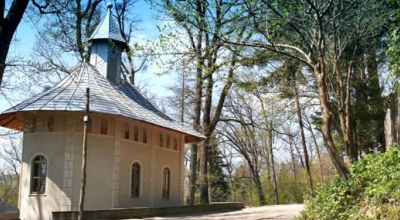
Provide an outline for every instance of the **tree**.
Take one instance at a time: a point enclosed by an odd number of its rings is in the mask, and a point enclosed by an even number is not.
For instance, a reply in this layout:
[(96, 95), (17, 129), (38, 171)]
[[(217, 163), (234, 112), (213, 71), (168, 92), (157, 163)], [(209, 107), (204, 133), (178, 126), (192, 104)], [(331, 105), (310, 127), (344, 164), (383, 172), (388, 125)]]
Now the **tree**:
[[(209, 171), (209, 179), (210, 185), (209, 183), (210, 191), (210, 200), (217, 202), (226, 202), (231, 192), (231, 190), (226, 179), (223, 168), (227, 166), (220, 151), (218, 146), (212, 146), (211, 149), (212, 149), (209, 153), (210, 157), (209, 162), (210, 160)], [(213, 138), (211, 143), (214, 145), (217, 145), (217, 141), (216, 138)]]
[[(173, 18), (180, 35), (172, 34), (168, 34), (167, 37), (173, 36), (174, 42), (178, 39), (183, 42), (184, 49), (180, 48), (179, 54), (189, 55), (180, 59), (191, 59), (194, 67), (195, 81), (193, 100), (193, 121), (192, 125), (195, 130), (200, 131), (207, 137), (201, 144), (199, 149), (197, 145), (192, 145), (191, 150), (191, 186), (189, 204), (193, 204), (196, 190), (196, 181), (197, 179), (196, 172), (199, 167), (199, 183), (201, 203), (205, 204), (209, 203), (208, 176), (208, 166), (210, 162), (208, 153), (212, 151), (210, 141), (219, 120), (225, 100), (234, 82), (235, 71), (238, 65), (238, 56), (244, 48), (240, 46), (233, 46), (227, 47), (223, 44), (218, 36), (223, 35), (231, 39), (236, 42), (244, 41), (252, 35), (246, 32), (246, 26), (241, 25), (237, 6), (238, 0), (229, 2), (225, 2), (221, 0), (215, 1), (208, 1), (195, 0), (191, 1), (164, 1), (160, 4), (155, 1), (152, 2), (164, 12), (166, 16)], [(215, 80), (218, 75), (223, 82), (218, 95), (214, 89), (221, 84)], [(218, 100), (214, 106), (214, 99)], [(197, 163), (199, 157), (199, 165)]]
[(5, 141), (2, 147), (0, 154), (0, 158), (2, 159), (3, 163), (2, 167), (0, 169), (0, 191), (2, 202), (9, 203), (13, 204), (13, 205), (17, 206), (18, 198), (20, 170), (22, 164), (21, 159), (21, 148), (17, 141), (14, 138), (8, 137), (8, 141)]
[(5, 0), (1, 0), (0, 3), (0, 42), (2, 42), (0, 45), (0, 87), (2, 84), (3, 77), (6, 66), (6, 62), (7, 56), (13, 36), (19, 24), (28, 5), (29, 0), (16, 0), (12, 1), (11, 5), (7, 12), (5, 6)]
[(266, 199), (264, 193), (260, 175), (262, 158), (262, 152), (263, 146), (260, 140), (263, 135), (257, 127), (256, 121), (258, 121), (258, 119), (253, 108), (255, 103), (250, 101), (246, 101), (245, 97), (240, 93), (236, 92), (235, 96), (228, 99), (228, 104), (226, 109), (229, 113), (229, 115), (232, 120), (226, 120), (221, 131), (219, 133), (222, 138), (244, 158), (250, 170), (251, 178), (255, 185), (260, 205), (266, 205)]
[(134, 57), (132, 56), (136, 55), (137, 57), (139, 51), (145, 49), (137, 43), (132, 45), (131, 42), (133, 31), (135, 30), (134, 25), (136, 20), (129, 16), (128, 15), (132, 13), (131, 9), (138, 0), (123, 0), (121, 2), (114, 0), (115, 9), (119, 27), (121, 33), (129, 48), (126, 54), (126, 59), (121, 63), (122, 69), (122, 75), (126, 81), (134, 85), (135, 83), (135, 76), (137, 72), (144, 68), (147, 60), (147, 52), (143, 57), (143, 58), (138, 67), (135, 66)]
[(252, 25), (259, 36), (251, 43), (245, 45), (296, 59), (304, 64), (314, 75), (320, 103), (322, 120), (321, 128), (325, 145), (340, 176), (345, 179), (349, 179), (349, 172), (332, 138), (333, 107), (327, 84), (333, 74), (335, 62), (344, 61), (345, 57), (342, 57), (342, 52), (351, 48), (356, 41), (369, 39), (380, 31), (380, 25), (385, 19), (386, 9), (383, 4), (372, 1), (341, 1), (323, 0), (315, 2), (306, 0), (293, 2), (285, 1), (265, 0), (261, 1), (245, 1), (245, 6)]

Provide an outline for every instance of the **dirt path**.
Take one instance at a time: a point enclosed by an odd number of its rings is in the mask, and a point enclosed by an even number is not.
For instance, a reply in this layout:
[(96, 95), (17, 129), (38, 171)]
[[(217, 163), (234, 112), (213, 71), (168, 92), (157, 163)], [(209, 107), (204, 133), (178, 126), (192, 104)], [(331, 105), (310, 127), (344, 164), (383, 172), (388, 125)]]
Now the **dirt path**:
[(198, 213), (191, 215), (184, 215), (164, 217), (157, 217), (147, 218), (145, 219), (152, 220), (206, 220), (263, 220), (261, 219), (270, 220), (293, 220), (303, 209), (303, 204), (293, 204), (291, 205), (287, 205), (267, 206), (247, 208), (237, 211), (226, 212), (218, 213)]

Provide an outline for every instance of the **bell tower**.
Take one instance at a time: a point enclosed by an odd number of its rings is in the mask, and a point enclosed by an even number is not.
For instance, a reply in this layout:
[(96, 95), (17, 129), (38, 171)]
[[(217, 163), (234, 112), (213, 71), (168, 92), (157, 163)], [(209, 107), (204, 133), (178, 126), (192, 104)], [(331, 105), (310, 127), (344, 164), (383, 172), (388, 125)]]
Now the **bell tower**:
[(121, 77), (121, 55), (123, 50), (127, 48), (127, 44), (121, 34), (118, 24), (116, 20), (113, 16), (111, 11), (112, 7), (112, 3), (107, 3), (107, 12), (105, 16), (96, 28), (91, 36), (88, 40), (90, 47), (90, 64), (94, 65), (102, 75), (115, 84), (120, 83)]

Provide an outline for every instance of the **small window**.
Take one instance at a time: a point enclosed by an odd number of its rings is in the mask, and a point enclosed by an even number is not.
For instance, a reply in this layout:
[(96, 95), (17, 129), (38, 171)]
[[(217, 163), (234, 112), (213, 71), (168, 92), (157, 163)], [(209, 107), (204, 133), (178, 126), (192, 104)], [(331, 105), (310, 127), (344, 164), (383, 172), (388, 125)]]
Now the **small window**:
[(164, 143), (163, 138), (163, 134), (160, 134), (160, 140), (159, 138), (160, 147), (163, 147), (163, 141)]
[(33, 118), (30, 125), (29, 126), (29, 131), (32, 133), (36, 132), (37, 124), (36, 118)]
[(39, 155), (34, 158), (31, 165), (31, 177), (30, 190), (32, 194), (44, 194), (45, 192), (46, 178), (47, 168), (47, 164), (46, 160), (44, 156)]
[(169, 148), (170, 148), (170, 138), (168, 134), (166, 137), (166, 147)]
[(164, 168), (163, 173), (163, 181), (162, 198), (165, 199), (169, 199), (170, 197), (170, 169), (168, 168)]
[(50, 132), (54, 132), (54, 129), (55, 121), (53, 116), (50, 116), (47, 120), (47, 131)]
[(138, 141), (139, 135), (139, 131), (138, 127), (135, 126), (134, 129), (134, 141)]
[(143, 129), (143, 143), (147, 143), (147, 133), (146, 129)]
[(129, 132), (130, 128), (129, 130), (129, 126), (130, 125), (126, 124), (124, 126), (124, 137), (125, 139), (129, 139), (129, 134), (130, 130)]
[(141, 168), (139, 164), (140, 163), (135, 162), (132, 166), (131, 181), (131, 197), (136, 198), (140, 197), (139, 196), (140, 190), (140, 176)]
[(108, 133), (108, 120), (106, 119), (101, 119), (100, 132), (100, 134), (107, 135)]
[(177, 138), (174, 138), (174, 142), (173, 147), (174, 150), (177, 150), (178, 145), (178, 141)]

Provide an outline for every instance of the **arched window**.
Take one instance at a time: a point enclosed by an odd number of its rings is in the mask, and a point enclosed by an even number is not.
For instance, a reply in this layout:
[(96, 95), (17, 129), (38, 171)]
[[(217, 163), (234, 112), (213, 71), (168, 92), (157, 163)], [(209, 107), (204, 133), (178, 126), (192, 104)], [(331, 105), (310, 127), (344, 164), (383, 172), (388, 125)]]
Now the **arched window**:
[(147, 143), (147, 133), (146, 129), (143, 129), (143, 143)]
[(50, 132), (54, 132), (54, 129), (55, 121), (53, 116), (49, 116), (47, 120), (47, 131)]
[(162, 197), (164, 199), (169, 199), (170, 195), (170, 169), (168, 168), (164, 168), (163, 173), (163, 180)]
[(178, 141), (176, 137), (174, 139), (173, 149), (176, 150), (177, 150), (178, 145)]
[(32, 194), (44, 194), (45, 192), (46, 179), (47, 169), (47, 165), (46, 158), (43, 156), (39, 155), (34, 158), (31, 165), (31, 175), (30, 190)]
[(107, 135), (108, 133), (108, 120), (106, 119), (101, 119), (100, 130), (100, 134)]
[(168, 134), (166, 137), (166, 147), (169, 148), (170, 148), (170, 138)]
[(136, 198), (138, 198), (140, 193), (140, 176), (141, 168), (139, 163), (135, 162), (132, 166), (131, 181), (131, 197)]
[(163, 141), (164, 143), (163, 139), (163, 135), (161, 132), (159, 139), (160, 148), (161, 147), (163, 147)]
[(36, 123), (36, 118), (33, 118), (30, 125), (29, 126), (29, 131), (32, 133), (36, 132), (37, 122)]
[(130, 125), (126, 124), (124, 126), (124, 137), (125, 139), (129, 139), (129, 134), (130, 130), (129, 132), (130, 128), (129, 130), (129, 126)]
[(137, 126), (135, 126), (134, 129), (134, 141), (138, 141), (139, 134), (139, 130)]

